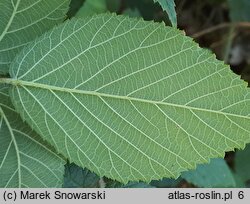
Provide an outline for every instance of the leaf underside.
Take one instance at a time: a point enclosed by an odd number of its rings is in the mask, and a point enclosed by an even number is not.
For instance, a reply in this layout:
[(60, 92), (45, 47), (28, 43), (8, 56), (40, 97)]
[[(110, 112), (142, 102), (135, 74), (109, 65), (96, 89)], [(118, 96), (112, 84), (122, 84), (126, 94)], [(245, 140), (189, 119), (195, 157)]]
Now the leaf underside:
[(42, 36), (22, 51), (11, 65), (11, 76), (10, 83), (14, 84), (10, 91), (12, 100), (15, 106), (24, 119), (45, 139), (51, 143), (61, 153), (71, 161), (82, 167), (86, 167), (101, 176), (106, 176), (125, 183), (131, 180), (135, 181), (139, 180), (148, 181), (165, 177), (178, 177), (183, 170), (194, 168), (199, 163), (209, 162), (209, 158), (224, 156), (224, 152), (239, 148), (243, 148), (250, 139), (250, 95), (245, 83), (225, 65), (219, 61), (208, 51), (200, 48), (192, 40), (176, 29), (156, 23), (108, 14), (103, 14), (89, 18), (68, 21)]
[(0, 96), (1, 100), (0, 105), (0, 142), (1, 146), (0, 153), (0, 187), (12, 187), (10, 188), (19, 187), (62, 187), (64, 168), (64, 160), (54, 153), (50, 146), (49, 146), (35, 133), (31, 130), (29, 126), (22, 121), (19, 115), (15, 111), (11, 103), (8, 93), (8, 87), (0, 84)]
[(0, 74), (4, 74), (8, 73), (9, 66), (16, 54), (26, 45), (32, 40), (36, 37), (40, 35), (45, 31), (51, 28), (56, 24), (63, 21), (69, 5), (69, 0), (7, 0), (1, 0), (0, 5)]

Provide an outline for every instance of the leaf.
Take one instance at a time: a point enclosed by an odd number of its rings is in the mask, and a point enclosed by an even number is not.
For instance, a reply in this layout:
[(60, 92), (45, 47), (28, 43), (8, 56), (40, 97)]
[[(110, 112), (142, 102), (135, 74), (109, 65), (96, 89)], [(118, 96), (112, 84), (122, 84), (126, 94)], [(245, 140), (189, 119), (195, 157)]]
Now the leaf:
[(106, 0), (106, 4), (108, 11), (116, 13), (117, 11), (118, 13), (121, 6), (122, 3), (121, 0)]
[(228, 0), (228, 2), (230, 10), (230, 17), (233, 22), (250, 21), (250, 11), (249, 13), (250, 7), (250, 1), (248, 0), (236, 0), (238, 1), (232, 0)]
[(120, 186), (122, 187), (120, 188), (154, 188), (154, 186), (152, 186), (149, 184), (142, 182), (129, 182), (128, 184)]
[(136, 8), (134, 9), (129, 8), (125, 10), (124, 9), (123, 15), (126, 15), (130, 17), (137, 17), (135, 18), (140, 17), (141, 17), (140, 11)]
[(19, 187), (61, 187), (62, 185), (65, 161), (52, 151), (50, 146), (49, 146), (35, 133), (31, 130), (29, 126), (22, 122), (20, 116), (17, 114), (12, 105), (8, 93), (8, 86), (0, 85), (0, 141), (1, 145), (0, 156), (0, 187), (12, 187), (10, 188)]
[(237, 175), (241, 177), (244, 182), (248, 180), (250, 180), (250, 145), (247, 145), (245, 149), (242, 151), (237, 151), (235, 155), (235, 170)]
[(176, 27), (177, 25), (177, 20), (175, 8), (175, 4), (174, 0), (154, 0), (155, 4), (157, 1), (161, 6), (163, 10), (167, 12), (169, 19), (172, 25), (172, 26)]
[(235, 188), (246, 188), (246, 186), (244, 182), (241, 177), (242, 176), (240, 176), (236, 174), (234, 174), (234, 178), (235, 182), (236, 183)]
[(16, 54), (26, 45), (32, 40), (36, 37), (40, 35), (45, 31), (51, 28), (56, 24), (63, 21), (69, 5), (69, 0), (7, 0), (1, 0), (0, 5), (0, 74), (4, 74), (8, 73), (9, 66)]
[(225, 65), (219, 61), (208, 51), (200, 48), (191, 38), (183, 36), (183, 33), (171, 27), (166, 27), (161, 24), (126, 17), (107, 14), (103, 14), (89, 18), (68, 21), (39, 38), (20, 53), (11, 66), (11, 79), (0, 79), (0, 83), (8, 83), (13, 85), (10, 90), (12, 100), (20, 114), (31, 126), (60, 152), (72, 162), (80, 166), (85, 167), (101, 176), (106, 176), (124, 183), (137, 180), (148, 181), (169, 177), (177, 178), (181, 172), (191, 168), (195, 168), (196, 164), (208, 162), (209, 158), (223, 157), (225, 151), (230, 151), (236, 148), (243, 148), (245, 144), (250, 141), (250, 94), (246, 84)]
[(188, 171), (182, 173), (182, 177), (190, 183), (191, 183), (199, 187), (213, 188), (218, 187), (222, 188), (231, 187), (235, 187), (236, 183), (235, 182), (234, 177), (228, 166), (224, 160), (225, 159), (219, 158), (215, 158), (217, 159), (212, 159), (209, 164), (206, 164), (198, 165), (196, 170), (192, 170)]
[(64, 185), (62, 186), (65, 188), (98, 188), (99, 186), (99, 182), (100, 178), (95, 174), (86, 169), (84, 169), (72, 163), (73, 164), (67, 164), (65, 167)]
[(112, 181), (108, 181), (106, 184), (106, 188), (155, 188), (155, 187), (149, 184), (142, 182), (130, 182), (125, 185), (119, 182), (118, 182), (111, 180)]
[(91, 16), (95, 14), (98, 14), (103, 13), (107, 11), (106, 0), (86, 0), (83, 5), (79, 10), (76, 15), (76, 17), (84, 17)]
[(154, 180), (150, 182), (150, 185), (154, 186), (158, 188), (177, 188), (177, 185), (182, 181), (181, 177), (180, 177), (176, 179), (172, 179), (164, 178), (161, 180)]
[(70, 18), (74, 17), (79, 10), (82, 6), (85, 0), (71, 0), (70, 2), (69, 9), (67, 13), (68, 18)]

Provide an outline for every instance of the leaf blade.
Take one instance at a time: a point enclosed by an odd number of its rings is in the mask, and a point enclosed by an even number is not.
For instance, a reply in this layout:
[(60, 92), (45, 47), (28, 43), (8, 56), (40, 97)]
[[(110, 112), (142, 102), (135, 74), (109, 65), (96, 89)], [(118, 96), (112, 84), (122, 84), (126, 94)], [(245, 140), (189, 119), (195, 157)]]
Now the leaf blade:
[(9, 188), (10, 187), (61, 187), (63, 178), (64, 168), (64, 160), (54, 153), (46, 143), (24, 123), (22, 122), (20, 117), (16, 112), (11, 104), (8, 92), (8, 87), (0, 85), (0, 92), (1, 99), (0, 106), (0, 139), (1, 143), (0, 164), (0, 171), (1, 175), (0, 186)]
[(9, 66), (16, 54), (26, 45), (32, 40), (36, 37), (40, 35), (45, 31), (51, 28), (56, 24), (63, 21), (69, 4), (69, 0), (57, 1), (40, 0), (38, 1), (33, 0), (31, 1), (23, 0), (11, 1), (7, 0), (3, 0), (0, 4), (0, 17), (1, 21), (0, 32), (0, 73), (4, 74), (8, 73)]
[[(14, 85), (11, 89), (13, 102), (26, 121), (30, 124), (52, 144), (72, 162), (96, 172), (101, 176), (107, 176), (125, 183), (130, 180), (143, 180), (148, 181), (165, 177), (176, 177), (187, 168), (194, 168), (195, 164), (207, 162), (209, 158), (223, 156), (225, 151), (243, 147), (245, 142), (249, 142), (249, 92), (245, 84), (222, 63), (218, 61), (207, 51), (200, 48), (188, 38), (183, 36), (180, 32), (162, 25), (108, 14), (104, 14), (90, 18), (70, 21), (46, 34), (24, 50), (12, 65), (10, 82)], [(36, 52), (38, 61), (34, 61), (31, 50)], [(61, 36), (60, 40), (51, 41), (52, 36)], [(45, 114), (40, 119), (34, 114), (38, 112)], [(74, 131), (70, 125), (69, 120), (74, 124)], [(93, 155), (92, 150), (96, 150), (99, 154)], [(43, 131), (36, 129), (41, 124)], [(24, 66), (25, 62), (29, 62), (29, 67)], [(245, 111), (241, 111), (243, 106)]]

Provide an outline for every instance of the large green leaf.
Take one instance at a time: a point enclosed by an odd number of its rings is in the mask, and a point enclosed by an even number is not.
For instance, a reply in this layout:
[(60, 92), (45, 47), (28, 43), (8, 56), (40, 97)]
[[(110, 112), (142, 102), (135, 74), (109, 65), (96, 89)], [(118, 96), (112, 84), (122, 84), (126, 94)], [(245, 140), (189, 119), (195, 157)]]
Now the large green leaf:
[(186, 179), (189, 183), (192, 183), (197, 186), (200, 187), (212, 188), (217, 187), (223, 188), (228, 187), (235, 187), (236, 185), (234, 177), (227, 164), (224, 159), (220, 158), (216, 158), (211, 160), (209, 164), (201, 164), (197, 166), (196, 170), (192, 170), (188, 171), (182, 173), (182, 178)]
[(228, 0), (228, 2), (230, 10), (230, 16), (231, 20), (235, 22), (246, 21), (250, 21), (250, 1), (248, 0)]
[(22, 47), (28, 44), (33, 39), (52, 27), (56, 24), (63, 21), (69, 5), (70, 0), (1, 0), (0, 3), (0, 73), (8, 73), (9, 65), (12, 61), (15, 55), (20, 51)]
[(103, 14), (90, 18), (68, 21), (39, 38), (20, 53), (11, 66), (11, 79), (0, 79), (0, 83), (8, 83), (13, 85), (10, 91), (15, 106), (25, 120), (45, 139), (55, 146), (57, 150), (76, 164), (87, 168), (101, 176), (106, 176), (124, 182), (131, 180), (141, 180), (148, 181), (165, 177), (178, 177), (181, 172), (189, 168), (194, 168), (196, 164), (207, 162), (210, 157), (223, 157), (225, 151), (229, 151), (235, 148), (243, 148), (246, 142), (250, 142), (250, 93), (246, 84), (223, 63), (219, 61), (208, 51), (200, 48), (192, 39), (184, 36), (182, 32), (170, 27), (166, 27), (161, 24), (107, 14)]
[(175, 27), (177, 26), (177, 20), (175, 8), (175, 4), (174, 0), (154, 0), (154, 2), (158, 2), (161, 6), (163, 10), (167, 12), (169, 19), (172, 25)]
[(47, 145), (37, 134), (32, 131), (28, 125), (24, 123), (14, 109), (10, 101), (8, 94), (8, 87), (6, 86), (0, 85), (0, 142), (1, 146), (0, 153), (0, 187), (61, 187), (63, 182), (64, 166), (65, 161), (52, 151), (50, 146)]

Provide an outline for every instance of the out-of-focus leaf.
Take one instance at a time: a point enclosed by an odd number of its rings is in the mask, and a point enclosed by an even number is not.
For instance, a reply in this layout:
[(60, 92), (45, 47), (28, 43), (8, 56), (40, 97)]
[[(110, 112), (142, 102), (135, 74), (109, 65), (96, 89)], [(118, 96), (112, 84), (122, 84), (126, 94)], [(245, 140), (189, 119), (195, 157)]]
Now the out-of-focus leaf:
[(177, 26), (177, 20), (175, 8), (175, 4), (174, 0), (154, 0), (154, 2), (158, 2), (161, 6), (164, 11), (166, 11), (169, 17), (169, 19), (172, 25), (175, 27)]
[(242, 180), (241, 176), (238, 175), (234, 173), (235, 174), (233, 174), (236, 185), (234, 186), (237, 188), (245, 188), (246, 186), (243, 180)]
[(130, 182), (127, 184), (120, 187), (123, 188), (155, 188), (149, 184), (142, 182)]
[(63, 187), (68, 188), (94, 188), (99, 187), (99, 182), (100, 178), (94, 173), (93, 173), (86, 169), (84, 169), (72, 163), (70, 164), (66, 164), (65, 167), (65, 172), (64, 183)]
[(83, 5), (76, 14), (76, 17), (82, 17), (91, 16), (95, 14), (98, 14), (103, 13), (107, 11), (106, 0), (86, 0)]
[(106, 0), (106, 5), (109, 11), (112, 12), (118, 12), (121, 5), (121, 0)]
[(182, 178), (180, 177), (177, 179), (171, 179), (165, 178), (161, 180), (154, 180), (150, 182), (150, 185), (160, 188), (172, 188), (177, 187), (177, 186), (182, 180)]
[[(156, 13), (162, 10), (161, 6), (157, 3), (157, 4), (153, 2), (155, 1), (149, 0), (136, 0), (138, 1), (132, 0), (126, 0), (126, 4), (128, 8), (133, 9), (137, 9), (141, 12), (140, 13), (144, 20), (152, 21), (150, 20), (154, 19), (152, 20), (157, 21), (157, 19), (155, 17), (155, 13)], [(166, 13), (166, 18), (168, 18), (167, 15)]]
[(108, 180), (106, 184), (106, 188), (153, 188), (155, 187), (151, 185), (143, 182), (130, 182), (126, 184), (125, 185), (119, 182), (111, 180)]
[(192, 170), (188, 171), (182, 173), (182, 178), (183, 178), (189, 182), (199, 187), (208, 187), (206, 188), (213, 187), (235, 187), (235, 181), (233, 175), (230, 170), (224, 159), (218, 158), (216, 159), (211, 159), (210, 163), (208, 164), (202, 164), (197, 166), (196, 170)]
[(82, 6), (84, 2), (84, 0), (71, 0), (69, 11), (68, 10), (67, 16), (70, 18), (74, 16), (75, 16), (75, 15)]
[(233, 22), (248, 21), (250, 21), (250, 1), (248, 0), (228, 0), (228, 2), (230, 10), (230, 17)]
[(235, 168), (236, 174), (240, 176), (244, 182), (248, 180), (250, 180), (250, 145), (248, 144), (245, 148), (244, 150), (238, 151), (236, 152), (235, 159)]
[(123, 12), (123, 14), (128, 16), (131, 17), (141, 17), (140, 11), (136, 8), (134, 9), (129, 8), (127, 9)]

